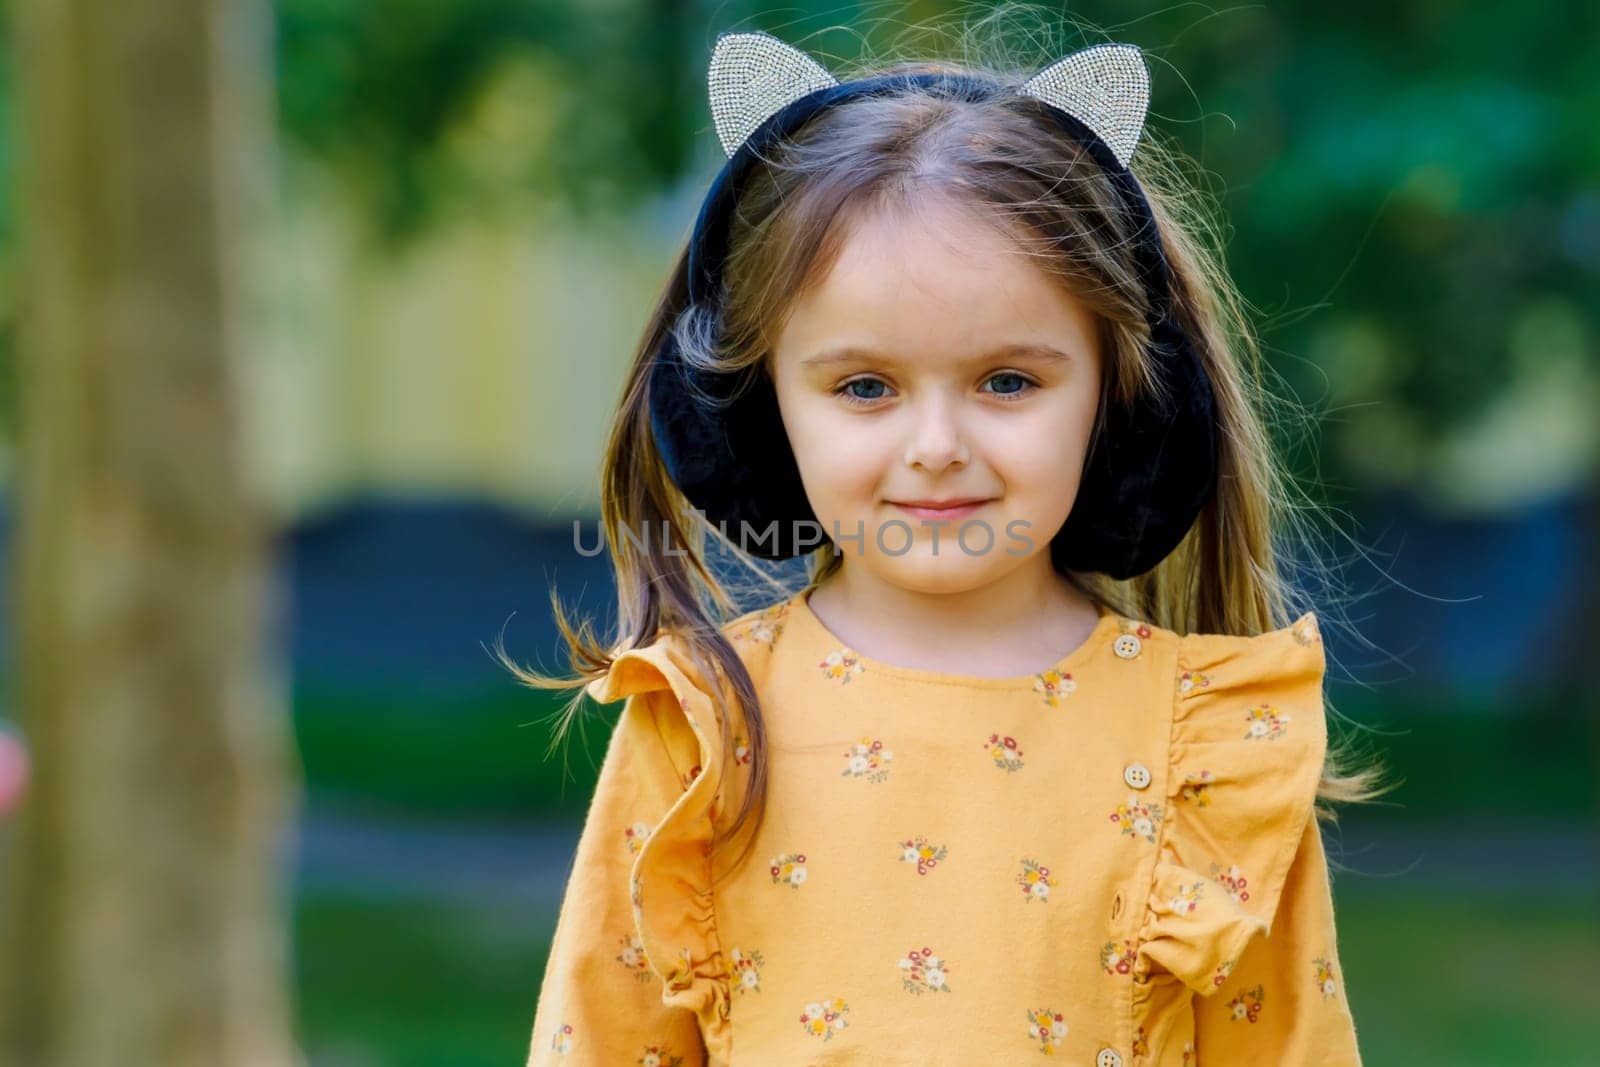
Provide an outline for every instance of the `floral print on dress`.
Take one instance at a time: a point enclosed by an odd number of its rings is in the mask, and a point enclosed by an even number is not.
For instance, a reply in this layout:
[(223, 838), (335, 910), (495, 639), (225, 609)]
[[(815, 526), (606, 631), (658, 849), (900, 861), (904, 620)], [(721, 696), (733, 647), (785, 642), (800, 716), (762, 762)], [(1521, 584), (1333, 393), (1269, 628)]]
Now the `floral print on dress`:
[(701, 765), (697, 763), (689, 769), (687, 773), (682, 776), (682, 783), (685, 790), (699, 777), (703, 769)]
[(917, 835), (914, 839), (898, 842), (901, 853), (900, 858), (902, 862), (915, 863), (919, 875), (924, 875), (946, 857), (948, 849), (945, 845), (933, 845), (924, 835)]
[(1308, 615), (1295, 623), (1291, 629), (1292, 636), (1300, 645), (1307, 646), (1319, 643), (1321, 639), (1314, 616)]
[(929, 947), (911, 950), (897, 962), (902, 974), (902, 984), (905, 989), (918, 995), (930, 991), (952, 992), (948, 982), (948, 963), (933, 953)]
[(783, 629), (790, 603), (786, 601), (771, 606), (756, 613), (745, 626), (733, 635), (735, 640), (747, 640), (773, 648)]
[(734, 761), (736, 765), (745, 765), (751, 762), (753, 754), (747, 739), (741, 733), (735, 740)]
[(682, 1067), (685, 1059), (681, 1056), (671, 1054), (669, 1050), (662, 1046), (648, 1046), (636, 1063), (642, 1067)]
[(863, 673), (864, 667), (859, 657), (853, 650), (842, 648), (829, 653), (819, 664), (824, 676), (831, 680), (837, 680), (847, 685), (855, 675)]
[(1178, 681), (1178, 690), (1180, 694), (1186, 695), (1197, 689), (1204, 688), (1210, 685), (1211, 679), (1206, 673), (1198, 671), (1183, 671), (1180, 675)]
[(1228, 1002), (1231, 1021), (1237, 1021), (1243, 1019), (1253, 1023), (1257, 1022), (1262, 1008), (1264, 996), (1264, 986), (1259, 984), (1252, 989), (1242, 992)]
[(786, 853), (771, 859), (770, 864), (770, 872), (774, 884), (786, 884), (793, 889), (798, 889), (807, 880), (806, 855), (799, 853)]
[(1317, 957), (1313, 962), (1315, 970), (1315, 984), (1325, 998), (1333, 998), (1337, 992), (1337, 982), (1334, 967), (1329, 959), (1322, 957)]
[(840, 775), (847, 777), (865, 778), (872, 782), (880, 782), (886, 779), (889, 773), (888, 763), (893, 760), (893, 753), (884, 748), (881, 740), (864, 736), (844, 754), (848, 764)]
[(1025, 896), (1030, 903), (1034, 900), (1046, 901), (1051, 889), (1059, 884), (1059, 878), (1051, 876), (1048, 868), (1031, 859), (1025, 858), (1020, 861), (1024, 871), (1018, 874), (1016, 881), (1020, 885)]
[(761, 951), (753, 950), (746, 952), (735, 946), (730, 952), (730, 963), (727, 978), (736, 992), (741, 994), (747, 991), (760, 992), (760, 979), (759, 968), (765, 964)]
[(650, 975), (642, 941), (635, 935), (625, 935), (620, 938), (622, 949), (616, 956), (617, 961), (637, 979), (641, 981), (647, 981)]
[(1037, 674), (1033, 690), (1042, 694), (1046, 705), (1053, 707), (1058, 706), (1060, 699), (1076, 691), (1077, 685), (1071, 674), (1053, 668)]
[(846, 1001), (840, 997), (822, 1002), (812, 1002), (806, 1005), (800, 1017), (800, 1021), (808, 1033), (820, 1037), (825, 1041), (831, 1039), (835, 1032), (848, 1027), (848, 1021), (845, 1017), (849, 1010)]
[(1256, 739), (1260, 738), (1275, 739), (1286, 732), (1287, 724), (1291, 721), (1290, 716), (1269, 704), (1263, 704), (1250, 708), (1246, 713), (1247, 729), (1245, 739)]
[(1237, 962), (1237, 956), (1224, 961), (1218, 965), (1213, 975), (1213, 985), (1219, 987), (1224, 984), (1231, 973)]
[(1023, 765), (1023, 753), (1014, 737), (991, 733), (984, 745), (996, 767), (1011, 772), (1021, 769)]
[(1169, 908), (1176, 914), (1185, 915), (1195, 913), (1202, 890), (1203, 882), (1196, 882), (1187, 886), (1180, 886), (1177, 894), (1169, 902)]
[(1195, 1063), (1195, 1050), (1192, 1042), (1186, 1041), (1182, 1048), (1182, 1058), (1181, 1067), (1194, 1067)]
[(1242, 904), (1250, 900), (1250, 895), (1246, 887), (1248, 883), (1240, 869), (1235, 865), (1224, 870), (1217, 864), (1213, 862), (1211, 866), (1211, 878), (1224, 886), (1231, 898)]
[(1143, 837), (1153, 844), (1156, 840), (1156, 831), (1165, 817), (1161, 803), (1141, 801), (1137, 796), (1130, 794), (1126, 803), (1120, 805), (1110, 815), (1110, 820), (1120, 825), (1123, 834), (1132, 837)]
[(1056, 1012), (1048, 1008), (1027, 1011), (1029, 1037), (1040, 1041), (1039, 1051), (1046, 1055), (1053, 1055), (1062, 1047), (1069, 1029), (1062, 1013)]
[(1109, 940), (1102, 947), (1099, 954), (1100, 965), (1108, 975), (1130, 974), (1136, 959), (1136, 943), (1130, 939), (1123, 939), (1120, 943), (1116, 940)]
[(573, 1027), (569, 1024), (561, 1023), (556, 1026), (550, 1047), (558, 1054), (564, 1056), (571, 1051), (573, 1044)]
[(627, 853), (633, 855), (641, 851), (644, 843), (650, 835), (652, 828), (647, 822), (637, 821), (623, 831)]
[(1134, 1056), (1148, 1056), (1149, 1052), (1148, 1042), (1146, 1036), (1145, 1029), (1142, 1025), (1137, 1028), (1132, 1040), (1131, 1051)]
[(1208, 770), (1203, 769), (1199, 772), (1186, 774), (1178, 795), (1179, 801), (1192, 801), (1196, 807), (1208, 807), (1211, 801), (1209, 792), (1214, 782), (1214, 775)]

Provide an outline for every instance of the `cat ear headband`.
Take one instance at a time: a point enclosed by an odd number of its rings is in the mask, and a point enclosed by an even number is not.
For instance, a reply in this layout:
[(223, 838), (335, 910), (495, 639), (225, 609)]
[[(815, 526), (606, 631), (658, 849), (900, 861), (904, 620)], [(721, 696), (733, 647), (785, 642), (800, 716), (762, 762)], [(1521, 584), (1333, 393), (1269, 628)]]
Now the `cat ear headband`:
[[(1176, 547), (1214, 491), (1217, 475), (1217, 430), (1214, 395), (1203, 365), (1173, 313), (1168, 266), (1150, 206), (1128, 165), (1142, 132), (1149, 98), (1149, 75), (1137, 46), (1107, 43), (1080, 50), (1042, 68), (1015, 91), (1048, 104), (1047, 111), (1108, 174), (1133, 225), (1133, 252), (1149, 295), (1150, 348), (1163, 389), (1130, 407), (1108, 401), (1103, 430), (1092, 444), (1071, 515), (1049, 545), (1055, 567), (1128, 578), (1150, 570)], [(772, 560), (792, 558), (816, 546), (817, 524), (786, 437), (771, 379), (765, 373), (719, 374), (692, 367), (682, 358), (669, 329), (663, 336), (648, 375), (648, 403), (652, 430), (667, 473), (689, 502), (750, 555)], [(810, 56), (765, 33), (728, 33), (718, 37), (708, 72), (711, 112), (728, 161), (713, 181), (698, 214), (688, 248), (686, 290), (691, 303), (715, 307), (737, 188), (753, 163), (820, 111), (858, 96), (920, 89), (960, 99), (981, 100), (1011, 89), (982, 77), (928, 72), (875, 76), (841, 84)]]

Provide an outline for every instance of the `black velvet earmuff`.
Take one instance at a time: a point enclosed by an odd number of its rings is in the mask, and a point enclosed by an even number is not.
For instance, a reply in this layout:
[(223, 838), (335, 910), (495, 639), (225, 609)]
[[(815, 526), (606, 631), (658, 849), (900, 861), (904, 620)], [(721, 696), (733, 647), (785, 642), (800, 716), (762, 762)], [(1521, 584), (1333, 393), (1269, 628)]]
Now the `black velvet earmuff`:
[[(1148, 75), (1136, 47), (1102, 44), (1057, 61), (1026, 82), (1021, 92), (1044, 101), (1048, 111), (1110, 176), (1131, 222), (1134, 257), (1149, 294), (1150, 350), (1162, 387), (1132, 407), (1110, 401), (1089, 454), (1071, 515), (1049, 545), (1056, 568), (1127, 578), (1149, 571), (1176, 547), (1213, 493), (1217, 478), (1218, 431), (1212, 386), (1196, 351), (1173, 313), (1169, 269), (1148, 201), (1126, 164), (1140, 133), (1148, 98)], [(655, 353), (647, 384), (650, 420), (658, 451), (673, 482), (695, 508), (746, 552), (764, 559), (790, 559), (826, 541), (805, 494), (770, 379), (758, 369), (739, 374), (706, 373), (685, 364), (669, 330)], [(686, 285), (690, 303), (714, 309), (736, 195), (750, 166), (820, 111), (861, 95), (918, 90), (975, 101), (1009, 89), (985, 79), (944, 73), (897, 74), (838, 83), (810, 58), (767, 34), (725, 34), (719, 39), (711, 70), (712, 106), (728, 157), (700, 207), (689, 245)]]

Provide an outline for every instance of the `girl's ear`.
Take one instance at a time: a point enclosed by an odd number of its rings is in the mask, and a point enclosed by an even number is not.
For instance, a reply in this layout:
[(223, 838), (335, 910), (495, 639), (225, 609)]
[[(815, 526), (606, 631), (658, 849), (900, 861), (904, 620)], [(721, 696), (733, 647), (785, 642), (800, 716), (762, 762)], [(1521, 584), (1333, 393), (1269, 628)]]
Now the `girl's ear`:
[(1030, 77), (1019, 89), (1019, 93), (1035, 97), (1081, 120), (1109, 147), (1125, 169), (1140, 139), (1149, 103), (1150, 77), (1139, 47), (1126, 44), (1104, 44), (1090, 47), (1057, 60)]
[(710, 103), (716, 130), (726, 154), (729, 158), (764, 121), (790, 103), (813, 92), (838, 84), (837, 80), (811, 57), (769, 34), (758, 32), (720, 34), (707, 71)]

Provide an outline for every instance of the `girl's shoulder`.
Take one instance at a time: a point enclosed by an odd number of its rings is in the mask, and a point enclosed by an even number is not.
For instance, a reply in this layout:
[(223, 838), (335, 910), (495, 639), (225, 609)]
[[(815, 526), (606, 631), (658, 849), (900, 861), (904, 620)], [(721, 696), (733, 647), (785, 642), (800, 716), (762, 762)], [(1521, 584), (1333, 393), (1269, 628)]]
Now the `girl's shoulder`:
[(1199, 632), (1180, 635), (1167, 631), (1175, 652), (1179, 696), (1204, 695), (1209, 689), (1214, 697), (1222, 692), (1280, 690), (1304, 697), (1313, 691), (1320, 697), (1327, 661), (1316, 613), (1308, 611), (1286, 626), (1252, 635), (1219, 634)]

